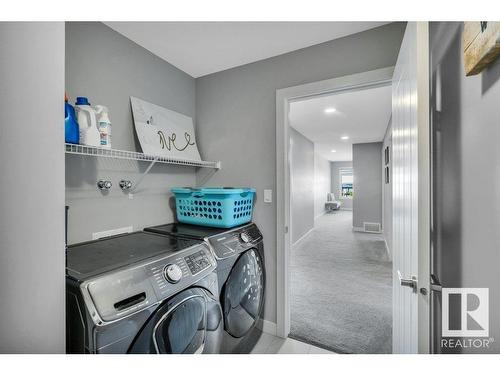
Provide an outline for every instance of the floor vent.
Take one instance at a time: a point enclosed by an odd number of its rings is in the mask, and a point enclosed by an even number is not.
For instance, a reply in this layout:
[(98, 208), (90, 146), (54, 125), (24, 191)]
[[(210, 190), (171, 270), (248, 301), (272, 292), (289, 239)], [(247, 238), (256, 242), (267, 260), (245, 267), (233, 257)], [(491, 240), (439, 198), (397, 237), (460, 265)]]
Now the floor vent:
[(364, 231), (370, 233), (380, 233), (381, 231), (381, 227), (380, 223), (378, 223), (364, 222)]

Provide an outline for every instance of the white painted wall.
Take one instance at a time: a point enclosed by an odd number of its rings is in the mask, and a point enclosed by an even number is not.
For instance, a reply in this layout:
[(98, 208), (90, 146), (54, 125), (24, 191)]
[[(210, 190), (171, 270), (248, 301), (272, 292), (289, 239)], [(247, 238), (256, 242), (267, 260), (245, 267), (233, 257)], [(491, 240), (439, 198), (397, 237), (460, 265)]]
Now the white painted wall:
[(0, 176), (0, 311), (0, 353), (65, 353), (65, 297), (64, 190), (64, 81), (64, 23), (60, 22), (0, 22)]
[(326, 196), (331, 190), (331, 177), (330, 162), (315, 151), (315, 144), (308, 139), (302, 134), (293, 128), (290, 128), (290, 166), (291, 224), (292, 244), (300, 240), (311, 231), (314, 227), (316, 219), (325, 213), (325, 208)]
[(331, 176), (330, 161), (322, 157), (319, 153), (315, 151), (314, 156), (314, 217), (315, 219), (325, 213), (325, 203), (327, 198), (327, 194), (331, 191)]
[(314, 144), (300, 133), (290, 127), (290, 178), (291, 206), (291, 225), (292, 243), (295, 243), (308, 233), (314, 226)]

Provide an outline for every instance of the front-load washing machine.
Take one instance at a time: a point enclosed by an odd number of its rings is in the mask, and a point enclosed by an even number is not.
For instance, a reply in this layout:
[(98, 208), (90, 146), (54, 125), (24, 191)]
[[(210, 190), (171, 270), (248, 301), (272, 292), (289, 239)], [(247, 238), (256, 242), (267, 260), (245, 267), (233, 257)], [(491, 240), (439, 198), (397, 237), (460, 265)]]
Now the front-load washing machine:
[(255, 326), (262, 317), (265, 297), (265, 271), (263, 237), (257, 226), (253, 223), (230, 229), (213, 228), (179, 223), (173, 223), (143, 229), (144, 231), (168, 235), (173, 235), (179, 238), (187, 238), (205, 241), (210, 247), (217, 261), (217, 272), (219, 285), (220, 299), (223, 311), (224, 325), (224, 337), (221, 350), (224, 353), (249, 353), (259, 338), (262, 331)]
[(216, 268), (217, 263), (208, 245), (202, 241), (142, 232), (138, 232), (69, 246), (67, 253), (67, 353), (219, 353), (223, 335), (222, 309), (220, 304)]

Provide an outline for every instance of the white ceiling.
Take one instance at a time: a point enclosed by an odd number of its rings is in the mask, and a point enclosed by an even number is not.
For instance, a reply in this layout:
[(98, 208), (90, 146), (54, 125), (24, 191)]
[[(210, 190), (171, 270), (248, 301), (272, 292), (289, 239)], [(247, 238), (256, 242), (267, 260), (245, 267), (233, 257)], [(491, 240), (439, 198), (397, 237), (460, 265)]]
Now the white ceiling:
[(105, 22), (108, 26), (195, 78), (303, 48), (380, 26), (388, 22)]
[[(392, 109), (391, 86), (380, 87), (325, 96), (316, 97), (301, 101), (291, 103), (289, 116), (290, 125), (310, 140), (315, 143), (315, 150), (322, 156), (331, 161), (352, 161), (352, 144), (382, 141), (389, 121)], [(324, 113), (325, 108), (336, 108), (335, 113)], [(349, 140), (342, 140), (341, 136), (348, 136)]]

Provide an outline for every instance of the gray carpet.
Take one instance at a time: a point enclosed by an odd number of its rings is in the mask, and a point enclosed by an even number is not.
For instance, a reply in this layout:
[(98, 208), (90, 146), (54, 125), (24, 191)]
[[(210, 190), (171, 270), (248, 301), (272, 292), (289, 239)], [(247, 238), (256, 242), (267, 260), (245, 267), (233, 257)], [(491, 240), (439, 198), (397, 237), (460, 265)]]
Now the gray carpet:
[(352, 231), (352, 211), (336, 211), (318, 218), (314, 231), (292, 249), (291, 264), (291, 337), (317, 346), (344, 353), (391, 353), (392, 347), (392, 265), (387, 255), (385, 245), (381, 235), (376, 234), (356, 233)]

